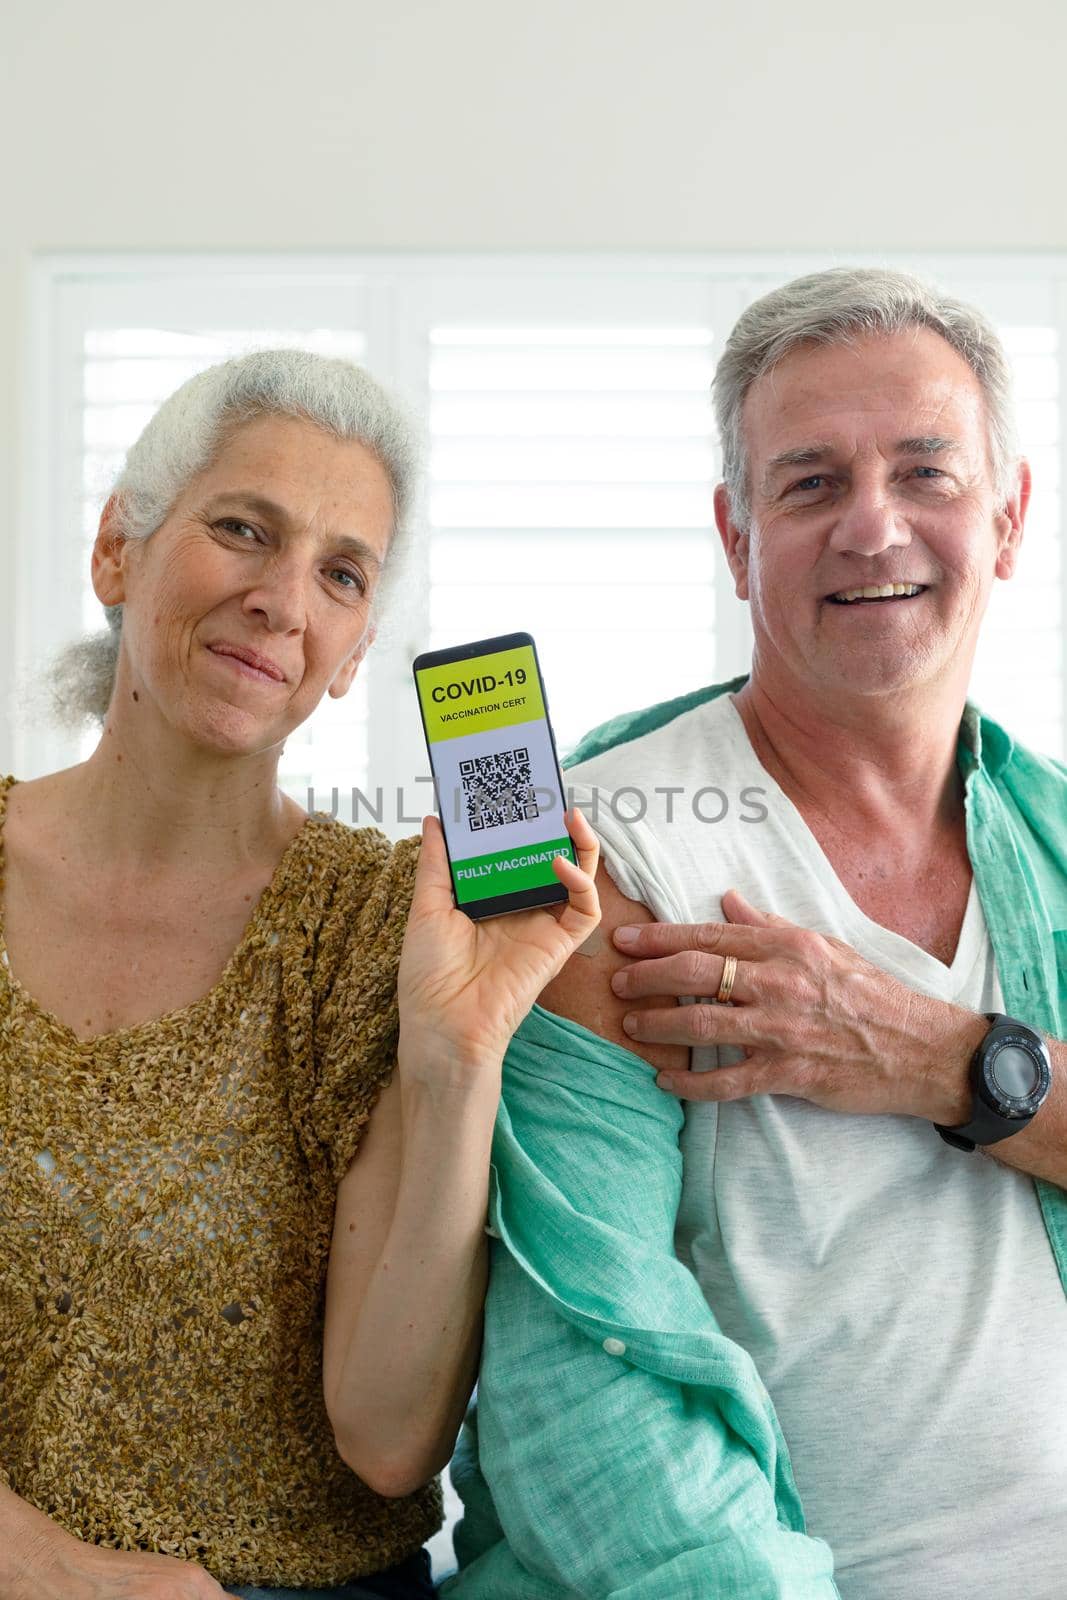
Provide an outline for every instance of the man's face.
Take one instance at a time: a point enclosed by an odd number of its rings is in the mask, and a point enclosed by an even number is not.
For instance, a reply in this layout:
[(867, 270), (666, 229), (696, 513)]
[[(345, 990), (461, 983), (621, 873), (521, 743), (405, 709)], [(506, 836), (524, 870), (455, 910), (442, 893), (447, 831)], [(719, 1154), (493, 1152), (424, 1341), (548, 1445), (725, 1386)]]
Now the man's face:
[[(771, 664), (796, 680), (874, 694), (914, 686), (956, 670), (966, 679), (994, 576), (1008, 578), (1013, 570), (1030, 480), (1025, 467), (1006, 507), (993, 497), (985, 397), (971, 369), (939, 335), (925, 328), (896, 335), (865, 338), (850, 346), (801, 346), (753, 384), (745, 400), (742, 420), (749, 461), (750, 528), (742, 534), (731, 524), (721, 486), (715, 507), (739, 595), (750, 600), (760, 670)], [(918, 593), (881, 599), (844, 599), (860, 588), (887, 584), (918, 585)]]

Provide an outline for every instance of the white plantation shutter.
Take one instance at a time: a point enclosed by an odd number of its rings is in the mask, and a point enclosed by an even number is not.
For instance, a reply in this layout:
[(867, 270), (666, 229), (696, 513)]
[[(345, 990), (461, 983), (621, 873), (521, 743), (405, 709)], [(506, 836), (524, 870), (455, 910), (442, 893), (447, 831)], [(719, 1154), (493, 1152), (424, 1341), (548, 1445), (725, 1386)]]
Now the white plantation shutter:
[(1034, 484), (1017, 571), (1010, 581), (996, 583), (980, 637), (972, 684), (972, 698), (1026, 744), (1049, 753), (1064, 753), (1064, 634), (1065, 614), (1062, 551), (1061, 462), (1063, 445), (1060, 394), (1061, 352), (1059, 330), (1051, 326), (1002, 326), (999, 330), (1012, 359), (1022, 447), (1031, 464)]
[(592, 725), (626, 709), (676, 694), (714, 677), (714, 555), (717, 538), (710, 518), (715, 471), (707, 396), (714, 364), (710, 329), (635, 328), (434, 328), (430, 336), (431, 524), (431, 647), (526, 628), (537, 640), (561, 755)]
[[(335, 788), (344, 820), (378, 820), (394, 837), (411, 831), (428, 802), (427, 765), (409, 669), (418, 650), (526, 628), (539, 644), (561, 754), (598, 720), (745, 670), (750, 636), (747, 608), (734, 597), (711, 514), (718, 462), (708, 390), (723, 339), (742, 307), (774, 285), (828, 261), (499, 261), (400, 258), (306, 263), (227, 261), (47, 265), (37, 326), (39, 393), (33, 424), (39, 462), (24, 567), (23, 659), (46, 653), (103, 617), (89, 585), (88, 554), (102, 499), (127, 446), (159, 401), (192, 371), (249, 345), (292, 343), (354, 357), (407, 397), (428, 424), (429, 482), (408, 591), (345, 700), (325, 703), (286, 746), (281, 779), (296, 799), (328, 807)], [(995, 587), (975, 666), (971, 695), (1026, 743), (1064, 754), (1067, 572), (1063, 562), (1061, 377), (1067, 348), (1067, 261), (903, 261), (985, 308), (1002, 333), (1015, 366), (1022, 440), (1034, 468), (1035, 487), (1018, 575)], [(21, 769), (29, 776), (79, 759), (70, 741), (35, 726), (21, 736)], [(351, 811), (354, 787), (371, 802)]]

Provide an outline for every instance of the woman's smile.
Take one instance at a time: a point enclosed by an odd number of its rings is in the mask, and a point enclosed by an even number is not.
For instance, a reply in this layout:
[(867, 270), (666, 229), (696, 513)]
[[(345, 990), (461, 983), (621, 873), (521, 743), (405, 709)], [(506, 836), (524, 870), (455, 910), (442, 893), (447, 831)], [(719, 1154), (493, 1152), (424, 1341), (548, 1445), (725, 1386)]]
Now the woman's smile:
[(212, 647), (207, 647), (208, 653), (212, 655), (214, 659), (226, 667), (232, 668), (240, 674), (255, 681), (270, 685), (276, 685), (284, 681), (254, 667), (236, 656), (221, 653)]

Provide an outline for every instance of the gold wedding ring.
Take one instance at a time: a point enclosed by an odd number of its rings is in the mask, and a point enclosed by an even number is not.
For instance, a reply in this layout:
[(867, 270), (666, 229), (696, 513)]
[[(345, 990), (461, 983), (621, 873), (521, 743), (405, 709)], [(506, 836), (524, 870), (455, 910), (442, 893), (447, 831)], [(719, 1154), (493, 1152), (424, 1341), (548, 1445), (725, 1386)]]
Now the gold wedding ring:
[(725, 1003), (729, 1002), (735, 980), (738, 964), (737, 958), (729, 954), (724, 960), (723, 973), (715, 999), (719, 1003)]

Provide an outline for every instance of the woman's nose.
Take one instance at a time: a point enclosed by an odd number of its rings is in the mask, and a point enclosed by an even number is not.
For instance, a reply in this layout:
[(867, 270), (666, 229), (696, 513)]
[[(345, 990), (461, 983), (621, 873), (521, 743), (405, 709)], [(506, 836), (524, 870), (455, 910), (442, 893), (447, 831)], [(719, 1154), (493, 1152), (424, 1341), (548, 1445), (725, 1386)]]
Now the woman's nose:
[(309, 603), (309, 588), (314, 579), (295, 563), (282, 561), (272, 564), (269, 570), (261, 575), (260, 580), (245, 596), (244, 609), (261, 613), (272, 633), (284, 633), (305, 627)]

